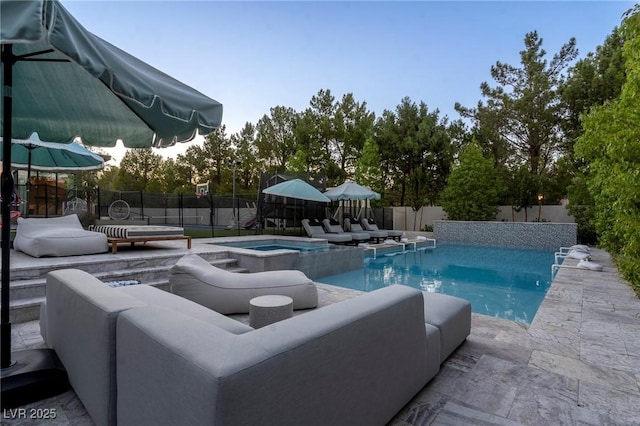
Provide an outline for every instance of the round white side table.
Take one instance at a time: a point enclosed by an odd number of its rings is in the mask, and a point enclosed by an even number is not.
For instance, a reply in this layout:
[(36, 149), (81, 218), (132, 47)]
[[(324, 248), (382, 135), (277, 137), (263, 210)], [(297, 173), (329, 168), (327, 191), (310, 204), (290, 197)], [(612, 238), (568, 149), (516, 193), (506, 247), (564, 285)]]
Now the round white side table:
[(260, 328), (278, 321), (292, 317), (293, 313), (293, 300), (291, 297), (279, 295), (266, 295), (253, 298), (250, 300), (249, 325), (254, 328)]

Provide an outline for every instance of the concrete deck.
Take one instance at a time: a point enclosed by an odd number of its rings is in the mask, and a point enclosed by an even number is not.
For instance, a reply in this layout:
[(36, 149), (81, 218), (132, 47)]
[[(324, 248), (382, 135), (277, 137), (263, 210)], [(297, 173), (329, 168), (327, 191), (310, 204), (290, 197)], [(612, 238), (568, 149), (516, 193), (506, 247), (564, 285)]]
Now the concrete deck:
[[(401, 410), (391, 422), (391, 426), (421, 425), (640, 425), (640, 301), (628, 285), (621, 279), (608, 254), (600, 250), (593, 250), (593, 261), (605, 266), (603, 273), (561, 267), (532, 324), (528, 326), (501, 319), (473, 314), (471, 336), (443, 365), (439, 374)], [(74, 392), (70, 392), (33, 404), (29, 408), (55, 409), (58, 418), (46, 424), (65, 425), (93, 425)], [(12, 336), (14, 350), (42, 346), (38, 322), (14, 324)], [(321, 306), (355, 296), (358, 292), (320, 284)], [(43, 424), (33, 420), (13, 418), (5, 410), (0, 422), (13, 425)], [(236, 316), (246, 322), (246, 316)]]

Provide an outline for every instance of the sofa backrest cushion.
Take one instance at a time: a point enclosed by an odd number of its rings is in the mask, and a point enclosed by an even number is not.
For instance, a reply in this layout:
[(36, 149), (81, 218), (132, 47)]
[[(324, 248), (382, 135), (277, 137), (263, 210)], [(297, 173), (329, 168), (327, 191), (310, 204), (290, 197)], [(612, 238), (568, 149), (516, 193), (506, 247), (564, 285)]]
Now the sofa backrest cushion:
[(145, 303), (124, 292), (116, 291), (88, 273), (77, 269), (64, 269), (47, 273), (47, 303), (46, 316), (48, 345), (54, 349), (68, 373), (70, 383), (90, 415), (97, 425), (114, 425), (116, 420), (116, 384), (115, 339), (116, 321), (119, 313), (130, 308), (145, 306)]
[(132, 285), (128, 286), (117, 287), (116, 291), (124, 292), (149, 305), (167, 308), (218, 327), (232, 334), (241, 334), (253, 330), (253, 328), (240, 322), (186, 299), (174, 294), (146, 285)]

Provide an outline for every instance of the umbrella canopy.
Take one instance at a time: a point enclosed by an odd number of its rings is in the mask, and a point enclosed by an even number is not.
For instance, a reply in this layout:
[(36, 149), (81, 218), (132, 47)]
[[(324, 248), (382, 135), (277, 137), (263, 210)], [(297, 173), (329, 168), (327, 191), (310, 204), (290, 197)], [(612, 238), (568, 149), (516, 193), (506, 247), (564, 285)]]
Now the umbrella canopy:
[[(208, 134), (220, 126), (222, 118), (221, 104), (152, 67), (89, 32), (56, 0), (0, 1), (0, 26), (2, 98), (1, 134), (4, 140), (25, 139), (37, 132), (42, 139), (52, 142), (67, 142), (79, 136), (86, 145), (113, 147), (119, 139), (127, 147), (161, 147), (191, 140), (198, 134)], [(1, 325), (1, 365), (3, 369), (11, 365), (11, 344), (9, 315), (10, 249), (10, 227), (6, 226), (2, 228)], [(2, 221), (8, 224), (10, 219), (10, 197), (13, 186), (11, 175), (11, 144), (3, 144), (2, 203)]]
[[(13, 101), (12, 112), (12, 138), (25, 139), (37, 131), (41, 139), (54, 142), (66, 142), (79, 135), (85, 145), (112, 147), (121, 139), (125, 147), (168, 146), (193, 139), (197, 133), (208, 134), (220, 126), (222, 118), (222, 105), (123, 51), (89, 32), (77, 22), (57, 0), (34, 1), (1, 1), (0, 6), (0, 28), (3, 47), (3, 61), (16, 60), (11, 81)], [(12, 54), (6, 50), (12, 45)]]
[(273, 195), (297, 199), (321, 202), (328, 202), (332, 201), (317, 189), (304, 181), (300, 179), (292, 179), (294, 180), (285, 181), (267, 188), (263, 190), (263, 193)]
[[(57, 172), (58, 171), (77, 171), (98, 170), (104, 168), (104, 159), (99, 155), (88, 150), (79, 144), (74, 142), (65, 144), (41, 141), (33, 137), (29, 139), (13, 139), (11, 149), (11, 166), (16, 169), (20, 169)], [(0, 137), (0, 147), (4, 142)], [(2, 153), (0, 149), (0, 161), (2, 158)]]
[(380, 200), (380, 194), (356, 183), (352, 181), (346, 181), (338, 187), (328, 190), (323, 194), (328, 198), (332, 200)]

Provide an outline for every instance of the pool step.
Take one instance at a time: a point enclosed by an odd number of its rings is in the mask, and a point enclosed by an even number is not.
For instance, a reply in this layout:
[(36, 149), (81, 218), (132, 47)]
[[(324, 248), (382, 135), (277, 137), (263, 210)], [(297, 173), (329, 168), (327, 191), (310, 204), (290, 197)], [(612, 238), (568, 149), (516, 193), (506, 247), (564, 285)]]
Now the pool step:
[[(137, 259), (128, 262), (120, 260), (108, 264), (109, 270), (105, 271), (104, 262), (95, 265), (95, 262), (77, 263), (66, 267), (84, 270), (104, 282), (112, 281), (137, 280), (144, 284), (155, 286), (164, 290), (168, 290), (168, 271), (182, 255), (177, 256), (166, 256), (141, 260)], [(58, 266), (54, 267), (45, 267), (36, 269), (37, 274), (27, 268), (23, 270), (12, 270), (11, 275), (12, 280), (10, 286), (10, 321), (15, 324), (39, 319), (40, 305), (45, 299), (46, 291), (46, 274), (51, 271), (66, 268)], [(199, 255), (215, 266), (234, 272), (242, 273), (248, 272), (246, 268), (239, 267), (236, 259), (227, 257), (226, 253), (203, 253)]]

